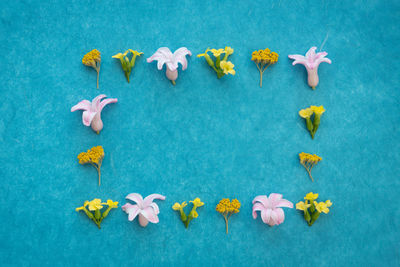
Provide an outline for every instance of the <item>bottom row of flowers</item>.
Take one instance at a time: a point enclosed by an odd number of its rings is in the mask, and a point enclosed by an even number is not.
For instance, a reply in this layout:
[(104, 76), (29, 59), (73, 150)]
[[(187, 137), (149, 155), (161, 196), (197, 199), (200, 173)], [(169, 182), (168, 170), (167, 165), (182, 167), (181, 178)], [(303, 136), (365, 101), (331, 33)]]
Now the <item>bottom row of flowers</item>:
[[(152, 194), (143, 199), (141, 195), (137, 193), (131, 193), (125, 197), (137, 204), (127, 203), (121, 207), (128, 215), (128, 220), (132, 221), (138, 216), (139, 223), (142, 227), (146, 227), (149, 222), (154, 223), (159, 223), (158, 215), (160, 212), (158, 205), (152, 201), (156, 199), (165, 200), (165, 196), (158, 194)], [(257, 211), (260, 212), (262, 221), (270, 226), (278, 225), (283, 223), (285, 217), (282, 207), (293, 208), (293, 203), (283, 198), (281, 194), (271, 193), (268, 197), (265, 195), (261, 195), (254, 198), (253, 202), (252, 215), (255, 220), (257, 217)], [(318, 218), (322, 212), (327, 214), (332, 203), (330, 200), (323, 202), (317, 202), (318, 195), (311, 192), (304, 197), (305, 202), (301, 201), (296, 204), (296, 209), (301, 210), (304, 214), (304, 218), (310, 227)], [(87, 216), (100, 228), (102, 220), (107, 217), (111, 209), (118, 207), (118, 203), (108, 199), (106, 203), (102, 203), (100, 199), (94, 199), (91, 201), (85, 201), (82, 207), (76, 208), (76, 211), (84, 211)], [(172, 209), (179, 212), (181, 220), (187, 229), (192, 220), (198, 217), (197, 208), (201, 207), (205, 204), (198, 197), (192, 201), (188, 201), (193, 204), (191, 211), (187, 214), (183, 211), (187, 204), (185, 200), (182, 204), (176, 203), (172, 206)], [(228, 233), (228, 221), (231, 215), (239, 212), (241, 204), (237, 199), (232, 199), (224, 198), (216, 205), (216, 211), (222, 214), (225, 220), (226, 226), (226, 233)], [(104, 206), (108, 207), (102, 212)]]

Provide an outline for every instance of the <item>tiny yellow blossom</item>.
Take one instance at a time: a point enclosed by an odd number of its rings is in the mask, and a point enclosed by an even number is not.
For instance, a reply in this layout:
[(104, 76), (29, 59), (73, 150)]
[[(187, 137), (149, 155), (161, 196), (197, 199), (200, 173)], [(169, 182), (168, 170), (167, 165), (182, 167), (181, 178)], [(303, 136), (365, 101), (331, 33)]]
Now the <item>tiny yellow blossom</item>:
[(192, 201), (190, 201), (192, 204), (193, 202), (193, 204), (196, 208), (199, 207), (203, 206), (204, 204), (205, 203), (201, 202), (200, 198), (196, 198)]
[(332, 202), (329, 200), (328, 199), (325, 203), (327, 207), (331, 207), (332, 206)]
[(101, 199), (94, 199), (88, 203), (88, 209), (91, 211), (99, 210), (103, 208), (101, 201)]
[(235, 75), (234, 64), (229, 61), (221, 61), (220, 64), (220, 66), (224, 73), (227, 74)]
[(326, 203), (324, 202), (316, 203), (318, 202), (314, 201), (314, 205), (318, 212), (321, 213), (322, 213), (322, 212), (326, 214), (329, 213), (329, 208), (328, 208)]
[(324, 107), (322, 106), (316, 107), (318, 106), (310, 106), (310, 107), (315, 113), (320, 115), (324, 113), (325, 111)]
[(210, 50), (208, 47), (205, 52), (202, 54), (198, 54), (197, 57), (205, 57)]
[(230, 48), (232, 47), (227, 46), (226, 48), (225, 46), (225, 53), (228, 55), (230, 55), (234, 53), (234, 49)]
[(117, 55), (112, 56), (112, 58), (116, 58), (121, 60), (122, 58), (123, 60), (124, 56), (126, 56), (127, 53), (125, 52), (124, 54), (120, 53), (116, 54)]
[(312, 192), (311, 192), (307, 194), (305, 198), (304, 196), (304, 199), (307, 200), (313, 201), (317, 199), (319, 195), (317, 193), (315, 194)]
[(305, 119), (309, 118), (313, 115), (314, 111), (310, 108), (305, 108), (307, 109), (303, 109), (299, 111), (299, 115), (303, 118)]
[(296, 205), (296, 209), (299, 210), (305, 211), (306, 210), (311, 206), (311, 204), (307, 204), (302, 201), (298, 202)]
[(82, 59), (82, 63), (87, 66), (92, 67), (97, 71), (97, 88), (99, 88), (99, 76), (101, 60), (101, 56), (100, 52), (96, 49), (93, 49), (93, 50), (84, 55), (84, 56)]
[(212, 54), (213, 52), (214, 57), (218, 57), (219, 56), (223, 53), (225, 53), (225, 50), (221, 48), (221, 49), (216, 50), (218, 49), (211, 49)]
[(106, 204), (111, 208), (117, 208), (118, 206), (118, 202), (115, 202), (109, 199)]
[(198, 215), (197, 211), (193, 210), (195, 211), (192, 211), (192, 214), (193, 218), (197, 218), (198, 216)]
[(185, 206), (186, 208), (187, 204), (185, 200), (184, 202), (181, 203), (183, 204), (175, 203), (172, 207), (172, 209), (175, 210), (182, 210)]

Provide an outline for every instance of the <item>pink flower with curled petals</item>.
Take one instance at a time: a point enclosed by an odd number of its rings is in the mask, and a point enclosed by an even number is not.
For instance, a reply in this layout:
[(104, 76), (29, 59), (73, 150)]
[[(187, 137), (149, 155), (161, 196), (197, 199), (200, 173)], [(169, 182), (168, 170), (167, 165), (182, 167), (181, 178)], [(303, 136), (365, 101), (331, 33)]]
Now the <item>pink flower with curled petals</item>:
[(316, 48), (318, 47), (311, 47), (308, 51), (305, 56), (299, 55), (288, 55), (289, 58), (295, 60), (292, 64), (293, 65), (300, 64), (304, 65), (307, 71), (308, 75), (308, 85), (314, 89), (318, 85), (319, 81), (318, 72), (318, 68), (320, 63), (325, 62), (331, 64), (331, 60), (327, 58), (324, 57), (328, 55), (328, 53), (327, 52), (323, 52), (315, 53)]
[(160, 213), (158, 205), (152, 201), (155, 199), (165, 200), (165, 196), (158, 194), (152, 194), (143, 199), (141, 195), (137, 193), (132, 193), (128, 195), (127, 194), (126, 199), (136, 202), (136, 205), (131, 205), (133, 204), (127, 203), (121, 207), (128, 215), (128, 220), (133, 221), (139, 214), (139, 223), (142, 227), (146, 227), (149, 222), (154, 223), (158, 223), (159, 219), (157, 215)]
[(71, 112), (78, 110), (84, 110), (82, 117), (83, 124), (86, 126), (90, 126), (98, 134), (103, 128), (103, 123), (101, 119), (101, 111), (107, 104), (119, 102), (116, 98), (112, 98), (103, 100), (102, 99), (108, 96), (103, 94), (94, 98), (91, 102), (87, 100), (83, 100), (76, 105), (71, 108)]
[(281, 207), (293, 208), (293, 203), (285, 199), (282, 199), (282, 195), (275, 193), (271, 193), (268, 198), (266, 195), (261, 195), (254, 198), (253, 202), (252, 214), (254, 219), (258, 218), (257, 217), (257, 211), (260, 211), (262, 220), (266, 224), (271, 226), (278, 225), (284, 222), (284, 218), (285, 218), (283, 209)]
[(164, 64), (166, 64), (166, 75), (169, 80), (175, 85), (175, 81), (178, 76), (178, 63), (182, 64), (182, 70), (185, 70), (187, 67), (187, 62), (186, 55), (192, 56), (192, 53), (185, 47), (178, 48), (173, 54), (168, 47), (160, 47), (151, 57), (147, 58), (147, 62), (150, 63), (155, 60), (157, 61), (157, 67), (160, 71), (162, 69)]

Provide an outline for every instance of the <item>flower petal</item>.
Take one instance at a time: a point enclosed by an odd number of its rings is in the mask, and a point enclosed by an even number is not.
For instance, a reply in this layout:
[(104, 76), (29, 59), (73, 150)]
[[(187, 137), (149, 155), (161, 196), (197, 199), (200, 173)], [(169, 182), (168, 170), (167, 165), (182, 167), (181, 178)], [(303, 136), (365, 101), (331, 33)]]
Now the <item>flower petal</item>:
[(140, 215), (141, 213), (148, 221), (153, 223), (157, 223), (159, 222), (159, 218), (158, 217), (154, 211), (152, 207), (148, 207), (140, 211)]
[(148, 196), (144, 199), (143, 203), (144, 207), (146, 207), (150, 205), (153, 201), (155, 199), (165, 200), (165, 196), (158, 194), (152, 194)]
[(272, 210), (270, 209), (263, 209), (261, 212), (261, 216), (262, 220), (265, 224), (269, 224), (271, 226), (273, 226), (273, 224), (271, 225), (270, 222)]
[(99, 95), (92, 100), (92, 104), (91, 106), (93, 111), (98, 111), (100, 107), (100, 103), (101, 99), (106, 98), (104, 97), (108, 97), (106, 95), (102, 94), (100, 95)]
[(73, 112), (77, 110), (90, 110), (91, 106), (91, 102), (87, 100), (83, 100), (71, 108), (71, 112)]
[(103, 108), (107, 105), (111, 103), (115, 103), (119, 101), (118, 100), (117, 98), (109, 98), (111, 99), (106, 99), (100, 102), (100, 103), (99, 107), (98, 112), (101, 112)]
[(265, 209), (266, 208), (270, 208), (270, 202), (266, 195), (259, 195), (261, 196), (257, 196), (254, 198), (252, 203), (254, 204), (256, 202), (261, 202)]
[(289, 55), (287, 56), (291, 59), (292, 59), (296, 60), (292, 63), (292, 65), (301, 64), (305, 66), (306, 68), (308, 65), (307, 59), (304, 56), (300, 55)]
[(293, 203), (285, 199), (281, 199), (280, 202), (279, 200), (275, 206), (276, 207), (282, 207), (293, 208)]
[(155, 213), (155, 214), (159, 214), (160, 212), (159, 208), (157, 204), (153, 202), (154, 203), (152, 203), (148, 206), (152, 207)]
[(162, 69), (163, 65), (167, 62), (171, 62), (172, 60), (173, 55), (169, 48), (165, 47), (162, 47), (158, 49), (151, 57), (147, 58), (147, 62), (149, 63), (155, 60), (157, 60), (157, 67), (160, 71)]
[(306, 57), (308, 61), (312, 62), (313, 61), (316, 54), (315, 51), (318, 48), (314, 46), (310, 48), (307, 52), (305, 56)]
[(257, 203), (254, 204), (252, 210), (252, 215), (255, 220), (257, 217), (257, 211), (261, 211), (265, 209), (263, 205), (262, 204), (257, 202)]
[(132, 193), (128, 195), (127, 194), (126, 199), (128, 199), (135, 202), (141, 207), (143, 203), (143, 199), (141, 195), (137, 193)]
[(128, 219), (129, 221), (133, 221), (138, 214), (139, 214), (140, 210), (138, 206), (139, 205), (133, 205), (129, 203), (126, 203), (126, 204), (122, 206), (122, 210), (124, 210), (128, 215)]
[(178, 65), (179, 62), (182, 66), (182, 70), (185, 70), (187, 67), (187, 62), (186, 55), (192, 56), (191, 50), (190, 52), (186, 47), (181, 47), (174, 52), (173, 56), (173, 60), (176, 65)]
[(271, 208), (275, 208), (275, 207), (280, 200), (282, 199), (282, 195), (280, 194), (275, 193), (271, 193), (268, 198), (271, 206)]
[(277, 220), (276, 219), (276, 224), (278, 225), (284, 222), (285, 217), (283, 209), (279, 208), (275, 209), (272, 211), (275, 212)]
[(88, 110), (86, 111), (84, 111), (82, 115), (82, 121), (85, 126), (90, 126), (92, 121), (95, 116), (97, 112), (93, 112)]
[(276, 212), (276, 208), (275, 210), (272, 210), (271, 213), (270, 221), (269, 225), (271, 226), (275, 226), (273, 225), (277, 224), (278, 220), (278, 216)]

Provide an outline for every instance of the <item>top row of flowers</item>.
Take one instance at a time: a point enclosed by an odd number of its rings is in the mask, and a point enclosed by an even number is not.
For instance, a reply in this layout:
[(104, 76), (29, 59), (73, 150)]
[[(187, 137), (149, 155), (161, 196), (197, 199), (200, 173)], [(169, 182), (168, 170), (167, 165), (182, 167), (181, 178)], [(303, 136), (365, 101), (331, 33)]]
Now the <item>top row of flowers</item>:
[[(178, 77), (178, 63), (180, 63), (183, 71), (187, 68), (188, 64), (186, 57), (192, 55), (191, 51), (184, 47), (179, 48), (173, 54), (168, 47), (160, 47), (151, 57), (147, 58), (147, 62), (157, 61), (157, 67), (160, 71), (166, 64), (166, 75), (173, 85)], [(207, 48), (205, 52), (196, 56), (199, 57), (204, 57), (208, 65), (215, 71), (218, 79), (228, 74), (235, 75), (234, 64), (228, 60), (229, 56), (233, 54), (235, 50), (230, 47), (225, 47), (225, 49), (211, 49)], [(293, 65), (301, 64), (306, 67), (308, 75), (308, 85), (314, 89), (319, 84), (318, 71), (318, 67), (320, 63), (325, 62), (331, 64), (331, 60), (326, 57), (328, 53), (324, 52), (315, 53), (317, 47), (311, 47), (308, 51), (305, 56), (299, 55), (288, 55), (289, 58), (294, 60)], [(260, 73), (260, 88), (262, 85), (262, 77), (265, 70), (271, 65), (277, 63), (279, 57), (278, 53), (271, 51), (267, 48), (263, 50), (257, 50), (252, 53), (251, 59), (256, 65)], [(129, 84), (131, 72), (135, 65), (136, 57), (144, 53), (129, 49), (122, 53), (118, 53), (112, 57), (120, 60), (123, 71)], [(97, 71), (97, 88), (99, 88), (99, 78), (101, 59), (101, 54), (96, 48), (85, 55), (82, 60), (82, 63), (87, 66), (92, 67)]]

